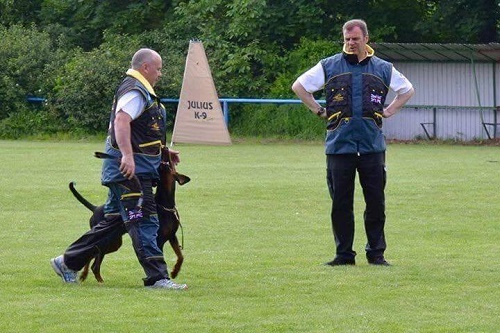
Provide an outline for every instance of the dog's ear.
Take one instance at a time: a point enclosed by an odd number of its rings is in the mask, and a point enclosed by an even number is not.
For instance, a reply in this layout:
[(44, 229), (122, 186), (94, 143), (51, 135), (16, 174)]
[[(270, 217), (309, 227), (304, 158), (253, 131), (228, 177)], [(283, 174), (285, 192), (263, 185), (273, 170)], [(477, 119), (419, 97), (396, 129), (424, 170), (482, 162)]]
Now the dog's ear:
[(177, 181), (179, 185), (183, 185), (189, 182), (190, 181), (190, 177), (187, 176), (179, 173), (176, 173), (174, 176), (175, 180)]

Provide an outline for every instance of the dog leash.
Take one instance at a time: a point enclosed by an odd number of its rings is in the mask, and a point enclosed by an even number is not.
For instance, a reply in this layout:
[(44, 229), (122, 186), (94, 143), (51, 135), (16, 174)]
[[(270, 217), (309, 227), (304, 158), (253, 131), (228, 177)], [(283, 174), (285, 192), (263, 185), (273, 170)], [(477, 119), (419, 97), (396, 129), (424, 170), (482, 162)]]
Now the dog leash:
[(104, 159), (119, 159), (119, 158), (106, 153), (100, 152), (94, 152), (94, 156), (97, 158)]

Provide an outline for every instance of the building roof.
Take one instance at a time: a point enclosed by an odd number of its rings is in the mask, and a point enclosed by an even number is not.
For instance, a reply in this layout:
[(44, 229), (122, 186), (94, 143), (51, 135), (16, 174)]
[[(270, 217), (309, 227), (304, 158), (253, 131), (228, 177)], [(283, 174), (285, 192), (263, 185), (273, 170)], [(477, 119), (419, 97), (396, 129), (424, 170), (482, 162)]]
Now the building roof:
[(427, 43), (370, 43), (370, 46), (374, 49), (377, 56), (383, 59), (393, 62), (487, 62), (492, 62), (496, 63), (500, 62), (500, 43), (478, 44), (449, 44)]

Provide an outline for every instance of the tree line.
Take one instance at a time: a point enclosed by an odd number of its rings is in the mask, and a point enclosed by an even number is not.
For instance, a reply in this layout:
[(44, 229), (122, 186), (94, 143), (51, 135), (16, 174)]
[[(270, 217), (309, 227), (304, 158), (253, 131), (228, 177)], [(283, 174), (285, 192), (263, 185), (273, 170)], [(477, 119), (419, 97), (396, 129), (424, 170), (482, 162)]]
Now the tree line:
[[(166, 0), (129, 1), (125, 0), (0, 0), (0, 137), (9, 138), (45, 133), (75, 132), (85, 134), (101, 133), (106, 130), (112, 96), (115, 88), (129, 64), (131, 56), (139, 47), (152, 47), (164, 57), (164, 76), (157, 89), (161, 97), (179, 97), (188, 44), (191, 39), (201, 40), (205, 47), (219, 95), (223, 97), (293, 98), (290, 85), (299, 74), (322, 58), (340, 50), (342, 40), (341, 27), (347, 19), (362, 18), (367, 21), (372, 42), (483, 43), (500, 42), (500, 7), (496, 0), (417, 0), (411, 1), (389, 0), (346, 0), (342, 1), (320, 0), (200, 0), (196, 1)], [(232, 131), (260, 135), (262, 130), (261, 120), (282, 125), (274, 127), (277, 135), (311, 135), (303, 131), (305, 125), (294, 119), (295, 106), (278, 107), (289, 112), (269, 113), (270, 106), (257, 107), (263, 115), (244, 111), (255, 106), (239, 106), (231, 109)], [(26, 104), (26, 96), (46, 96), (47, 102), (42, 105)], [(304, 117), (298, 110), (297, 117)]]

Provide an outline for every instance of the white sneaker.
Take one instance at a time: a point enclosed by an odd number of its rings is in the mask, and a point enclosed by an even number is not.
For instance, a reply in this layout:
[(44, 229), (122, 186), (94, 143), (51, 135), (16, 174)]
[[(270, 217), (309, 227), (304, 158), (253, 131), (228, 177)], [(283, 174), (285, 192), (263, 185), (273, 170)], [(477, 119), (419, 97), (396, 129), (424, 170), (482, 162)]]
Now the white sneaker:
[(171, 280), (169, 279), (162, 279), (157, 281), (152, 285), (147, 287), (150, 288), (160, 289), (179, 290), (185, 290), (189, 287), (185, 284), (177, 284)]
[(74, 271), (70, 269), (64, 264), (63, 255), (61, 255), (57, 257), (50, 260), (51, 265), (57, 275), (59, 275), (65, 283), (77, 283), (77, 271)]

